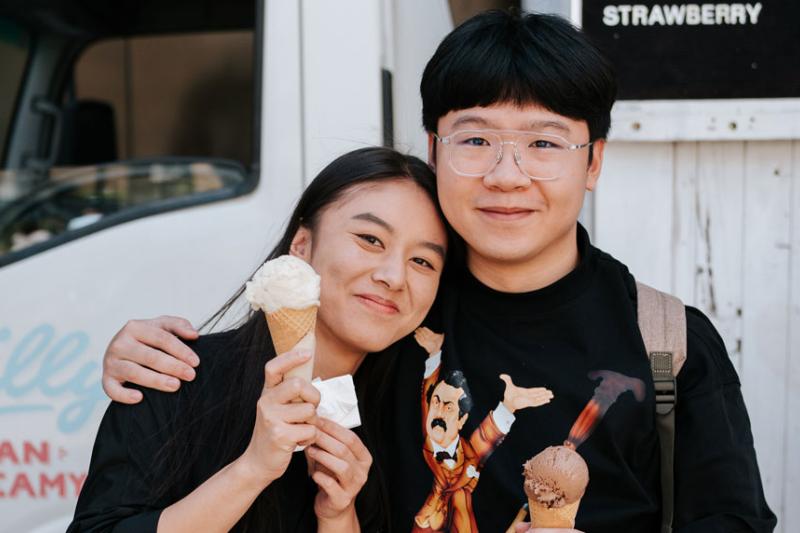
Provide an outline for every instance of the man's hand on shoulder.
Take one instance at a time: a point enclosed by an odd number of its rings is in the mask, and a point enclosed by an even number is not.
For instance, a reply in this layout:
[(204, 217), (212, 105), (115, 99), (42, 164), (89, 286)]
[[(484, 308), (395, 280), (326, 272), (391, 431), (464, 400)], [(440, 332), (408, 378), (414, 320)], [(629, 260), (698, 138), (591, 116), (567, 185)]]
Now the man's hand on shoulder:
[(180, 386), (180, 379), (190, 381), (195, 377), (194, 369), (199, 363), (199, 357), (180, 339), (193, 340), (198, 337), (198, 333), (187, 320), (179, 317), (162, 316), (154, 319), (131, 320), (114, 336), (104, 354), (102, 383), (105, 393), (113, 400), (121, 403), (134, 404), (142, 400), (142, 395), (140, 391), (124, 387), (123, 383), (128, 382), (150, 388), (167, 392), (175, 392)]

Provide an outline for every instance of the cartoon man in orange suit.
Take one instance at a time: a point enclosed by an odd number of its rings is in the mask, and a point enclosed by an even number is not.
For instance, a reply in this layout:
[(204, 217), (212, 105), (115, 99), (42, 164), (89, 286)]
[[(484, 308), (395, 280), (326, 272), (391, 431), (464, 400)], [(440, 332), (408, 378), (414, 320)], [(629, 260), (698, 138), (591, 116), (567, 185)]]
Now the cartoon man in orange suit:
[(552, 392), (545, 388), (523, 388), (515, 386), (507, 374), (500, 375), (506, 386), (503, 400), (486, 417), (468, 438), (462, 438), (460, 432), (468, 417), (472, 404), (467, 383), (461, 371), (455, 370), (440, 376), (441, 350), (444, 336), (423, 327), (415, 331), (415, 339), (429, 354), (426, 364), (421, 399), (424, 443), (423, 456), (434, 476), (434, 484), (431, 492), (415, 518), (413, 532), (425, 532), (476, 533), (478, 529), (472, 510), (472, 494), (479, 480), (480, 471), (494, 450), (500, 445), (515, 419), (513, 413), (519, 409), (544, 405), (552, 399)]

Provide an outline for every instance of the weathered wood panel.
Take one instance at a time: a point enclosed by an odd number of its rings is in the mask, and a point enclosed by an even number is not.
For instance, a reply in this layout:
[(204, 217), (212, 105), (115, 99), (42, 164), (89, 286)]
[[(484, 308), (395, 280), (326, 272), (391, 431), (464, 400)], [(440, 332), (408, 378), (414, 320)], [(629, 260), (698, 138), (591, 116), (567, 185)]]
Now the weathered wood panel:
[(790, 280), (789, 325), (789, 342), (788, 365), (786, 377), (787, 383), (787, 399), (785, 415), (786, 431), (786, 444), (784, 452), (786, 473), (783, 494), (783, 531), (788, 532), (800, 531), (800, 464), (800, 400), (800, 142), (795, 142), (793, 147), (792, 190)]
[(698, 144), (697, 173), (698, 177), (695, 196), (696, 270), (694, 303), (708, 315), (721, 335), (737, 369), (741, 370), (742, 320), (742, 284), (743, 230), (745, 152), (744, 143), (736, 142), (725, 143), (710, 142)]
[(670, 290), (671, 280), (671, 260), (672, 225), (673, 165), (674, 149), (671, 143), (618, 143), (607, 145), (603, 171), (594, 200), (594, 239), (600, 246), (624, 262), (638, 279), (662, 290)]
[(605, 166), (598, 192), (594, 196), (593, 224), (596, 244), (625, 262), (637, 277), (661, 289), (669, 290), (707, 314), (718, 329), (740, 374), (752, 424), (767, 500), (780, 519), (778, 531), (800, 531), (800, 458), (800, 417), (792, 415), (800, 411), (800, 142), (749, 142), (613, 143), (608, 147)]
[(784, 451), (786, 444), (785, 418), (786, 400), (786, 380), (788, 349), (788, 312), (789, 244), (791, 144), (787, 142), (749, 143), (745, 149), (745, 172), (743, 304), (743, 337), (741, 375), (744, 396), (748, 406), (767, 500), (778, 512), (782, 512), (784, 477)]
[(671, 199), (673, 211), (673, 253), (671, 258), (672, 276), (670, 291), (685, 302), (696, 302), (697, 255), (698, 225), (698, 188), (697, 161), (698, 143), (687, 142), (675, 144), (674, 195)]

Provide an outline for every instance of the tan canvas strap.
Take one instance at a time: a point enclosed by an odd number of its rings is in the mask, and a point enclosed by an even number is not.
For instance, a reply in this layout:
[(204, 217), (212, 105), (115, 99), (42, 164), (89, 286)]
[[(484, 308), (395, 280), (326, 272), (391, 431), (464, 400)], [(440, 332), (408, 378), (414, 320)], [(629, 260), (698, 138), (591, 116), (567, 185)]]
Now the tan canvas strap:
[(679, 299), (641, 283), (637, 281), (638, 322), (651, 366), (656, 398), (656, 427), (659, 435), (661, 455), (662, 520), (661, 533), (671, 533), (674, 513), (674, 473), (675, 405), (677, 401), (677, 390), (676, 377), (685, 361), (687, 353), (687, 341), (685, 307)]

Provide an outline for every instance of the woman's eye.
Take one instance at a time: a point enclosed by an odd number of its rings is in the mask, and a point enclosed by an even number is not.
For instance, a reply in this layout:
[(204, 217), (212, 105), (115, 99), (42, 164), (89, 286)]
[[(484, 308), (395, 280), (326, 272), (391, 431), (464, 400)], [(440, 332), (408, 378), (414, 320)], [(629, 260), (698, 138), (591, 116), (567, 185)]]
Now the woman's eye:
[(422, 266), (431, 270), (435, 270), (435, 268), (432, 263), (423, 258), (420, 258), (416, 257), (418, 258), (413, 258), (412, 261), (421, 266)]
[(376, 237), (372, 235), (366, 234), (358, 234), (360, 235), (357, 235), (361, 240), (365, 241), (371, 245), (377, 246), (381, 246), (382, 242)]

